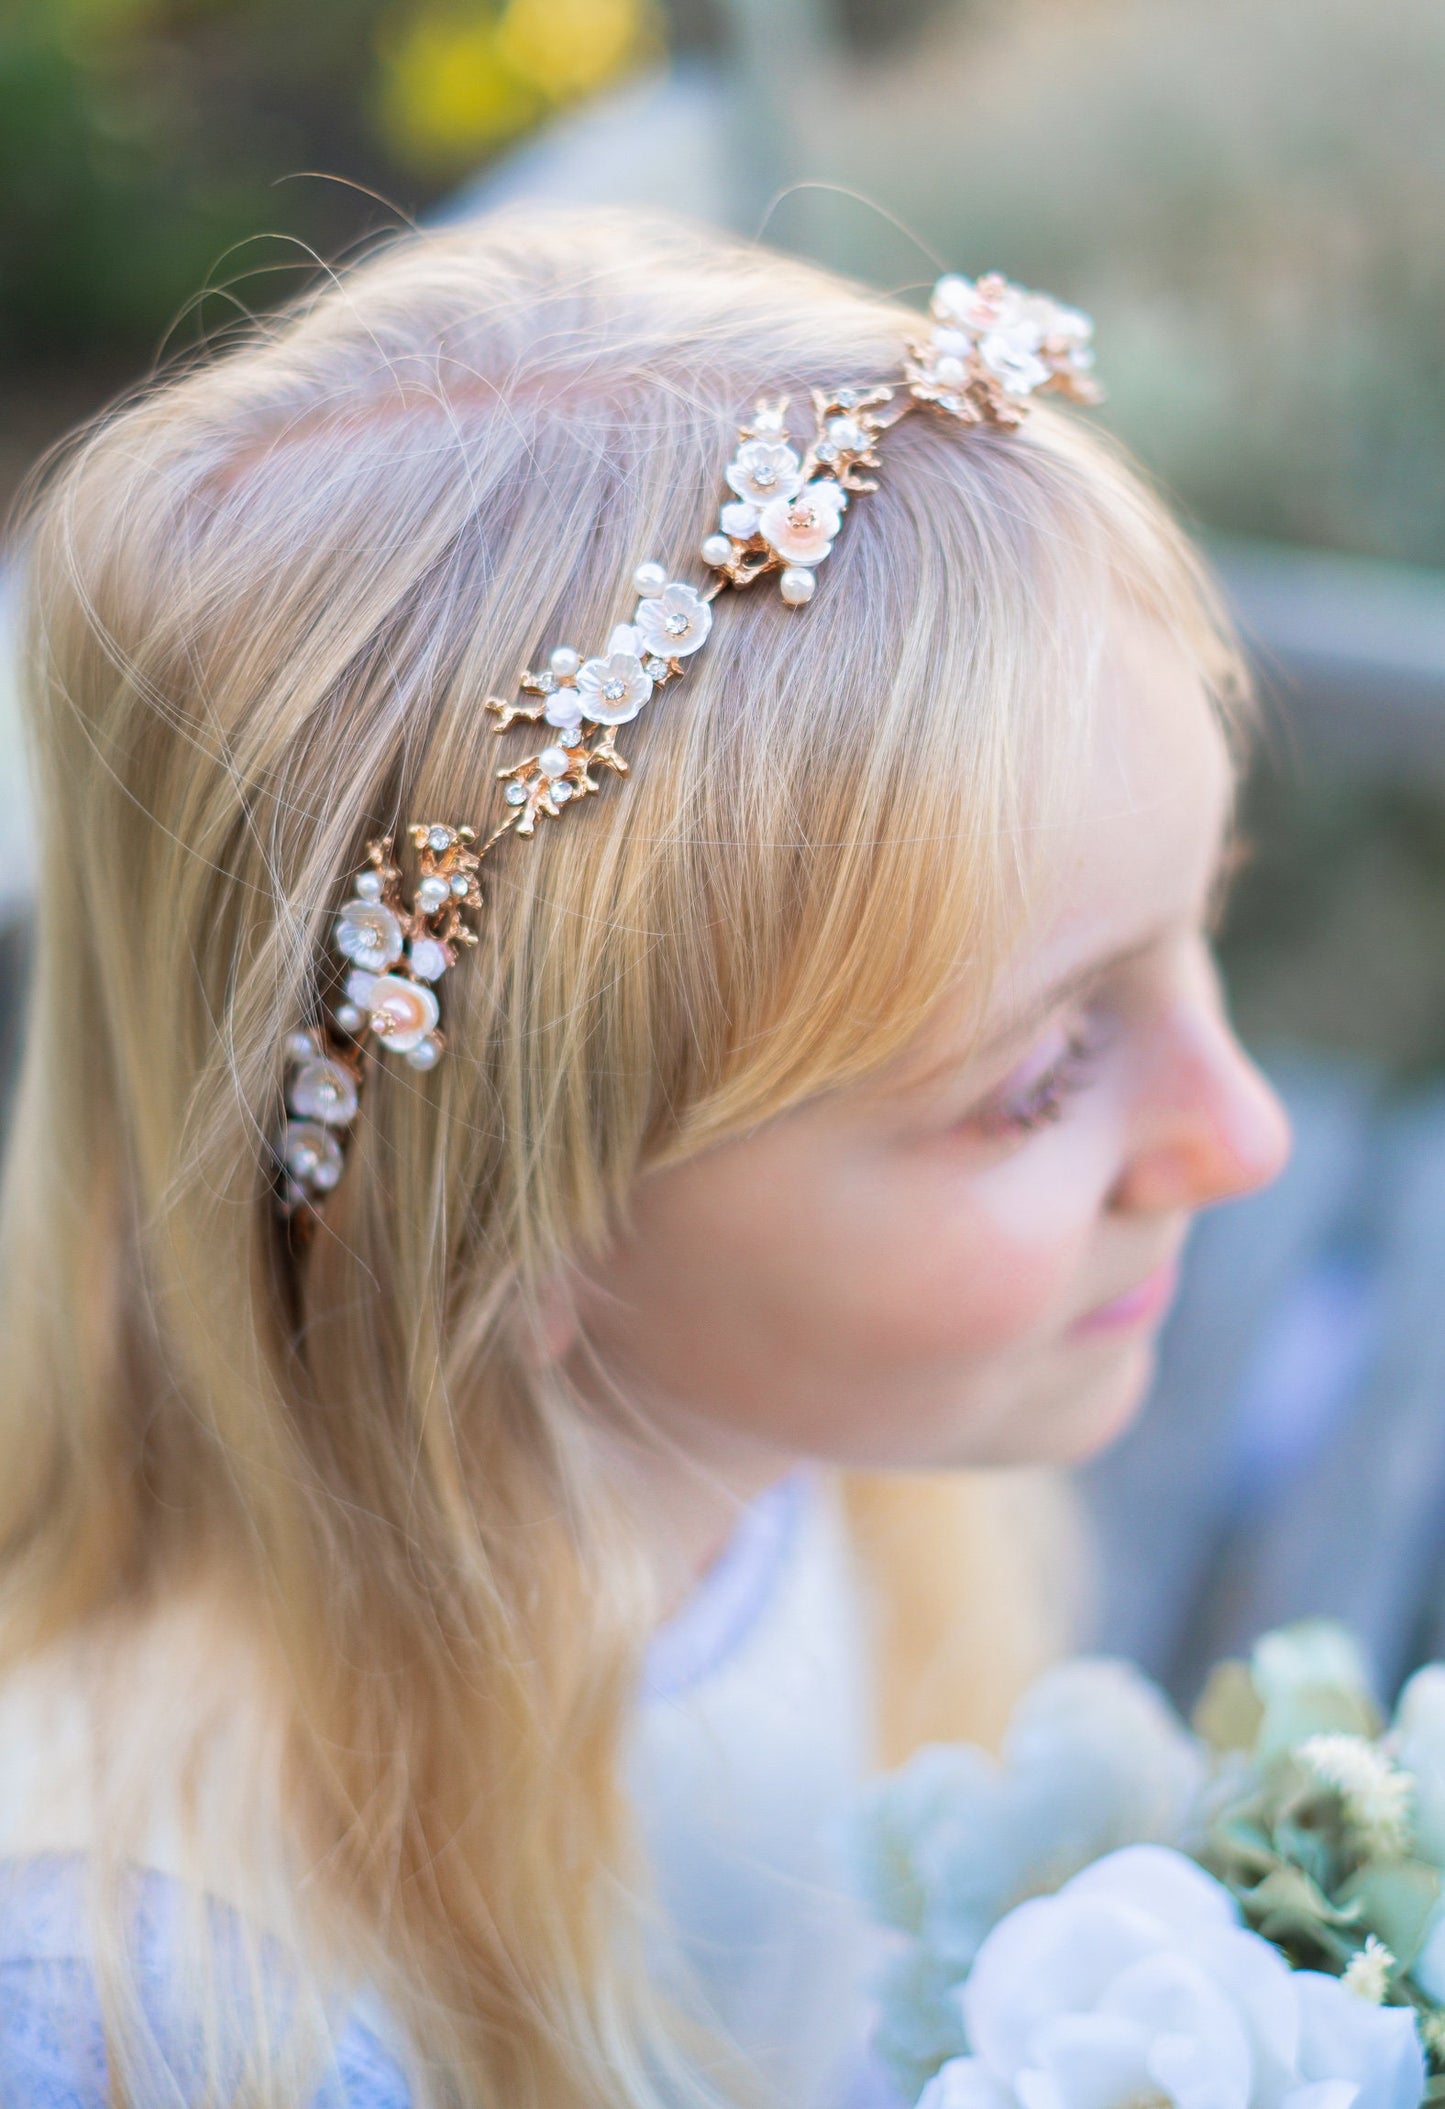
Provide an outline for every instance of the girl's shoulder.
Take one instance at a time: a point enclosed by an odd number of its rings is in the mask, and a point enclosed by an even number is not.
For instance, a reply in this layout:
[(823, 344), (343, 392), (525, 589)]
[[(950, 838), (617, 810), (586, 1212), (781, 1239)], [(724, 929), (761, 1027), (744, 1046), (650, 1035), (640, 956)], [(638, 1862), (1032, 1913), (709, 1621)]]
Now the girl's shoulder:
[[(107, 2070), (97, 1981), (86, 1929), (86, 1859), (82, 1853), (53, 1853), (0, 1859), (0, 2099), (8, 2109), (103, 2109), (108, 2099)], [(182, 1917), (180, 1883), (154, 1869), (133, 1869), (127, 1901), (127, 1929), (138, 1991), (157, 2077), (155, 2098), (185, 2103), (199, 2097), (199, 2022), (176, 1989), (183, 1979), (181, 1942), (192, 1923)], [(311, 2097), (311, 2109), (410, 2109), (411, 2095), (401, 2066), (383, 2041), (384, 2019), (357, 2003), (337, 2025), (333, 2060)], [(206, 1900), (206, 1929), (219, 1959), (239, 1950), (237, 1913), (218, 1899)], [(288, 1995), (285, 1969), (278, 1961), (264, 1988), (268, 2018), (284, 2018)], [(245, 2051), (239, 2036), (234, 2050), (238, 2063)]]

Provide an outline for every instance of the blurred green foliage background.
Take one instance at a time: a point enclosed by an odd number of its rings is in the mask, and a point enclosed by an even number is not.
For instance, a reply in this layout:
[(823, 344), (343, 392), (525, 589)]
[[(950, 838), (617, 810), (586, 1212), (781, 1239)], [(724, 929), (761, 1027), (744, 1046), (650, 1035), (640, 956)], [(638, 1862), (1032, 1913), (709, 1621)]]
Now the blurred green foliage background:
[(763, 62), (737, 91), (756, 100), (771, 38), (784, 77), (769, 80), (752, 147), (777, 178), (823, 179), (837, 190), (781, 204), (771, 234), (887, 282), (928, 277), (918, 243), (963, 269), (996, 261), (1095, 310), (1108, 355), (1112, 421), (1204, 520), (1219, 527), (1428, 564), (1445, 565), (1445, 256), (1445, 6), (1430, 0), (1066, 0), (487, 0), (0, 0), (0, 372), (14, 423), (45, 425), (47, 399), (88, 401), (147, 364), (160, 342), (214, 324), (228, 297), (262, 305), (372, 229), (431, 206), (461, 180), (577, 102), (701, 45), (720, 57), (749, 23)]
[(6, 0), (0, 11), (0, 369), (12, 470), (35, 441), (148, 365), (163, 341), (188, 342), (234, 299), (254, 308), (280, 297), (321, 258), (333, 260), (364, 234), (424, 209), (487, 158), (577, 99), (662, 56), (661, 22), (646, 0), (222, 0)]

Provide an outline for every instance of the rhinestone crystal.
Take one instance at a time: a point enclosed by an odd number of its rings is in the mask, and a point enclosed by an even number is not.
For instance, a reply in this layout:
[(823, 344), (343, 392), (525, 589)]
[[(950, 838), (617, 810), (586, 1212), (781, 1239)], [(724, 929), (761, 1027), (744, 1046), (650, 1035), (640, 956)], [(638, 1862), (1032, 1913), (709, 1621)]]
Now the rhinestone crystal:
[(428, 830), (428, 846), (434, 853), (441, 854), (451, 847), (453, 840), (452, 830), (444, 826), (437, 825)]
[(523, 784), (515, 780), (507, 784), (503, 795), (508, 805), (519, 806), (526, 804), (527, 793)]

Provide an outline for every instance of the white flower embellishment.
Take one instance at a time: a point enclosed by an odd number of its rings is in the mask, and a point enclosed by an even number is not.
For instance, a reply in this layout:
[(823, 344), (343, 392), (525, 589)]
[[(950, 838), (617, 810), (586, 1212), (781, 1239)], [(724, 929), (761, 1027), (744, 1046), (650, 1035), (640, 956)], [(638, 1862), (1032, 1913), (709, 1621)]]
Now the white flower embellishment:
[(835, 481), (824, 478), (805, 485), (792, 496), (775, 498), (759, 513), (757, 531), (786, 564), (811, 567), (824, 561), (838, 532), (848, 500), (846, 491)]
[(926, 340), (916, 345), (906, 373), (914, 393), (964, 422), (990, 421), (1008, 427), (1017, 424), (1023, 405), (1036, 393), (1053, 392), (1087, 403), (1099, 400), (1088, 373), (1093, 363), (1092, 324), (1088, 316), (992, 274), (976, 281), (952, 275), (938, 281), (929, 307), (933, 327)]
[(658, 595), (645, 597), (639, 602), (633, 624), (644, 652), (668, 659), (690, 656), (705, 643), (712, 625), (712, 608), (694, 588), (684, 583), (669, 582)]
[(618, 726), (636, 717), (652, 695), (653, 678), (642, 665), (641, 641), (635, 626), (622, 624), (614, 628), (606, 655), (585, 660), (576, 673), (576, 692), (581, 716), (599, 725)]
[(777, 498), (791, 498), (803, 484), (802, 463), (792, 447), (784, 442), (758, 438), (741, 445), (725, 472), (727, 483), (739, 498), (760, 508)]

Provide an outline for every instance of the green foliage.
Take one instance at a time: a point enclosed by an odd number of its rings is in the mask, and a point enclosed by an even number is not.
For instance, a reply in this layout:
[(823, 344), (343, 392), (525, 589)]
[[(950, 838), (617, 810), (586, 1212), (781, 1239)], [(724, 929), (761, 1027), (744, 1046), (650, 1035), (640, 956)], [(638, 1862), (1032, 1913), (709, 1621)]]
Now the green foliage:
[(1216, 1755), (1217, 1769), (1196, 1858), (1234, 1893), (1247, 1924), (1277, 1946), (1294, 1967), (1342, 1975), (1359, 1966), (1371, 1935), (1388, 1953), (1373, 1952), (1384, 1998), (1438, 2024), (1441, 2012), (1410, 1975), (1440, 1915), (1445, 1873), (1423, 1856), (1410, 1818), (1413, 1783), (1399, 1767), (1348, 1637), (1325, 1622), (1313, 1621), (1264, 1637), (1251, 1665), (1227, 1662), (1213, 1671), (1193, 1721)]

